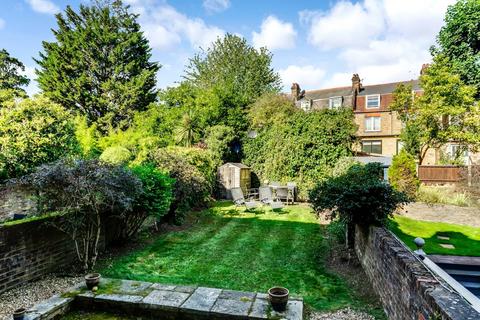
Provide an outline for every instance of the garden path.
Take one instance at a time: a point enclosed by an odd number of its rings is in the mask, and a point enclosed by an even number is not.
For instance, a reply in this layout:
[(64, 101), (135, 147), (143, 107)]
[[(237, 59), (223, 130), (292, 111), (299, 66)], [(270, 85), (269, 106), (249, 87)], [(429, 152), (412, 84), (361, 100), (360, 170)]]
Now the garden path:
[(446, 223), (466, 225), (474, 227), (480, 227), (480, 208), (470, 207), (461, 207), (452, 205), (436, 204), (431, 205), (424, 203), (416, 202), (405, 206), (401, 212), (402, 215), (412, 219)]

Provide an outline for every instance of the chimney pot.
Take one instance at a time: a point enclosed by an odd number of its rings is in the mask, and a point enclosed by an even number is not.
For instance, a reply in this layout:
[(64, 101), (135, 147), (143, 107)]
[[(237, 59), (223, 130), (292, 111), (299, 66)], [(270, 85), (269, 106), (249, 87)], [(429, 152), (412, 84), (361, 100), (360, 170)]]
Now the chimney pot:
[(292, 83), (291, 90), (291, 95), (293, 100), (296, 101), (299, 99), (301, 90), (300, 91), (300, 87), (298, 83)]

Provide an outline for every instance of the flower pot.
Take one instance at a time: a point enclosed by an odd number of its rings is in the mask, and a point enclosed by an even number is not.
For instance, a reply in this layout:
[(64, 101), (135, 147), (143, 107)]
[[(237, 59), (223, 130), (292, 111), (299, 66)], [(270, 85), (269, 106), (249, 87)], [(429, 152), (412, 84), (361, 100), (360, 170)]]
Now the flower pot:
[(273, 287), (268, 290), (268, 298), (273, 310), (281, 312), (286, 310), (289, 294), (289, 290), (285, 288), (281, 287)]
[(26, 309), (22, 308), (15, 310), (13, 314), (13, 319), (16, 320), (23, 320), (25, 317)]
[(97, 287), (99, 284), (101, 276), (99, 273), (90, 273), (92, 274), (87, 274), (85, 277), (85, 282), (88, 289), (91, 290), (95, 287)]

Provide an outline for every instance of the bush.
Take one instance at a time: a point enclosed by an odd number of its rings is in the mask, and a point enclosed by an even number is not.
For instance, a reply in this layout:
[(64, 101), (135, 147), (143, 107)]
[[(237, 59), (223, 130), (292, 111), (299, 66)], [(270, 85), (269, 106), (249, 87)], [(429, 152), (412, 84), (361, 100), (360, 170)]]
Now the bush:
[(405, 193), (410, 199), (414, 199), (416, 195), (420, 182), (417, 176), (415, 160), (413, 156), (402, 150), (401, 152), (393, 157), (392, 165), (390, 167), (388, 171), (388, 178), (390, 183), (392, 187), (398, 191)]
[(346, 241), (346, 225), (344, 221), (339, 219), (334, 219), (336, 220), (333, 220), (328, 224), (326, 228), (328, 233), (332, 239), (341, 244), (344, 244)]
[(148, 161), (156, 165), (158, 169), (163, 170), (168, 173), (171, 178), (175, 179), (173, 191), (174, 197), (168, 214), (166, 218), (169, 222), (181, 223), (188, 212), (193, 209), (199, 209), (205, 207), (209, 200), (212, 190), (212, 184), (207, 179), (200, 169), (190, 163), (184, 154), (175, 152), (168, 148), (162, 148), (152, 152), (149, 156)]
[(205, 136), (206, 136), (205, 141), (207, 147), (212, 153), (213, 158), (218, 166), (233, 159), (232, 150), (232, 144), (236, 137), (233, 128), (225, 125), (217, 125), (207, 128)]
[(123, 147), (119, 146), (111, 146), (113, 147), (108, 147), (100, 156), (100, 160), (112, 164), (121, 164), (125, 165), (126, 164), (131, 160), (132, 160), (132, 153), (127, 149)]
[(17, 177), (32, 171), (40, 164), (51, 162), (78, 151), (78, 145), (75, 135), (74, 124), (69, 113), (60, 106), (41, 96), (31, 99), (26, 99), (10, 107), (0, 108), (0, 178), (10, 178)]
[(351, 247), (353, 244), (353, 228), (355, 224), (363, 226), (374, 225), (384, 225), (389, 217), (399, 205), (408, 201), (406, 195), (394, 189), (382, 179), (383, 168), (378, 163), (371, 163), (366, 165), (357, 164), (350, 167), (346, 173), (337, 177), (333, 177), (319, 183), (315, 187), (310, 193), (310, 200), (315, 211), (319, 213), (325, 210), (331, 210), (332, 219), (338, 218), (346, 223), (348, 232), (347, 239), (347, 244)]
[(471, 197), (467, 192), (456, 190), (455, 187), (449, 186), (431, 186), (421, 185), (418, 190), (415, 200), (429, 204), (447, 204), (459, 206), (472, 207), (478, 206), (480, 204)]
[(306, 199), (309, 191), (317, 182), (325, 179), (330, 175), (331, 169), (340, 158), (351, 155), (351, 148), (355, 140), (356, 125), (354, 124), (352, 111), (345, 108), (341, 110), (330, 110), (314, 111), (306, 113), (302, 111), (296, 112), (283, 123), (279, 123), (259, 131), (256, 138), (245, 138), (244, 142), (245, 164), (249, 165), (259, 176), (261, 181), (268, 180), (272, 181), (276, 180), (282, 182), (295, 181), (298, 186), (300, 198)]
[(69, 235), (75, 243), (78, 257), (82, 263), (85, 270), (90, 270), (94, 267), (98, 254), (98, 246), (103, 225), (106, 219), (113, 217), (120, 219), (127, 219), (132, 210), (136, 200), (142, 194), (142, 182), (129, 170), (120, 166), (109, 165), (95, 160), (83, 160), (69, 162), (61, 161), (48, 165), (41, 166), (33, 173), (20, 179), (19, 184), (35, 191), (38, 196), (38, 208), (41, 213), (46, 214), (53, 211), (61, 213), (61, 218), (55, 222), (55, 226)]

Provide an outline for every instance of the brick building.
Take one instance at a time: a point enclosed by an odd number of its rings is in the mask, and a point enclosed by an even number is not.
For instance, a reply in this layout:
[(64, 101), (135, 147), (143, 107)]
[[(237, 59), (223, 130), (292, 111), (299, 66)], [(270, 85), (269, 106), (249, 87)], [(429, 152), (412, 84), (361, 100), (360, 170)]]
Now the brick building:
[[(291, 95), (298, 107), (306, 111), (330, 108), (335, 109), (342, 107), (352, 107), (358, 127), (357, 135), (360, 141), (356, 151), (362, 151), (367, 154), (391, 157), (397, 154), (402, 149), (402, 143), (399, 137), (402, 127), (402, 123), (396, 112), (391, 111), (389, 107), (393, 100), (393, 92), (400, 83), (411, 85), (413, 92), (419, 94), (422, 90), (419, 85), (419, 80), (414, 80), (380, 84), (363, 86), (358, 74), (354, 74), (350, 86), (316, 90), (302, 91), (298, 83), (293, 83), (291, 89)], [(458, 145), (452, 142), (440, 150), (429, 149), (422, 164), (438, 164), (442, 153), (446, 154), (454, 153)], [(466, 155), (466, 160), (470, 159), (474, 163), (480, 162), (479, 154)]]

